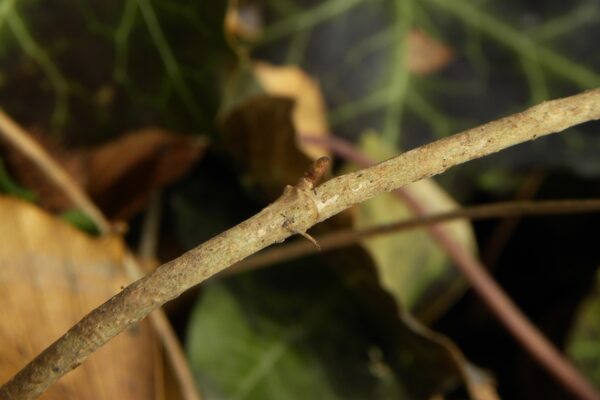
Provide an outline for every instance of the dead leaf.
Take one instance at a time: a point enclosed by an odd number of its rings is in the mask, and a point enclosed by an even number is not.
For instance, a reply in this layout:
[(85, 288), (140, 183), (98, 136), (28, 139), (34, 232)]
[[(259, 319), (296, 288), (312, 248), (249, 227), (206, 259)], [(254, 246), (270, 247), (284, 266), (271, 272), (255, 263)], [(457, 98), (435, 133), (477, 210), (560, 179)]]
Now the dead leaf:
[(227, 151), (233, 158), (241, 173), (243, 183), (253, 190), (258, 191), (271, 200), (277, 197), (285, 185), (294, 183), (303, 173), (310, 163), (310, 159), (297, 150), (294, 141), (295, 131), (290, 118), (293, 106), (290, 99), (267, 96), (257, 96), (246, 101), (227, 115), (221, 125), (226, 141)]
[[(143, 209), (151, 194), (179, 178), (192, 168), (205, 151), (208, 143), (202, 138), (186, 135), (178, 135), (156, 128), (148, 128), (130, 133), (115, 140), (91, 149), (68, 149), (44, 136), (38, 135), (34, 136), (40, 143), (66, 170), (110, 219), (127, 220)], [(33, 190), (39, 197), (41, 206), (52, 211), (63, 211), (74, 207), (64, 193), (49, 181), (44, 173), (31, 163), (32, 162), (18, 151), (12, 149), (6, 152), (7, 163), (13, 175), (25, 186)]]
[[(23, 186), (32, 191), (35, 195), (39, 205), (50, 211), (64, 211), (73, 207), (68, 197), (50, 181), (46, 173), (42, 172), (26, 155), (2, 141), (2, 156), (11, 175)], [(68, 150), (50, 137), (35, 130), (31, 130), (31, 135), (63, 168), (72, 178), (82, 188), (85, 181), (85, 161), (80, 153)]]
[(156, 128), (148, 128), (130, 133), (118, 139), (90, 151), (87, 156), (88, 169), (86, 189), (94, 201), (110, 218), (127, 220), (143, 209), (150, 196), (157, 190), (176, 180), (190, 170), (204, 153), (208, 144), (205, 138), (188, 135), (179, 135)]
[(408, 39), (408, 66), (409, 70), (418, 75), (428, 75), (437, 72), (449, 64), (454, 57), (454, 51), (448, 46), (433, 38), (424, 31), (418, 29), (414, 29), (409, 32)]
[[(128, 281), (122, 269), (124, 246), (118, 237), (92, 238), (30, 204), (8, 197), (0, 197), (0, 258), (2, 265), (0, 272), (0, 307), (3, 311), (0, 321), (0, 381), (4, 382), (87, 313), (119, 291)], [(43, 399), (156, 399), (160, 394), (155, 385), (162, 380), (155, 368), (161, 365), (156, 341), (147, 321), (134, 325), (96, 352), (81, 366), (68, 374), (44, 394)]]
[[(276, 67), (263, 63), (255, 63), (250, 74), (239, 74), (246, 80), (256, 79), (262, 89), (262, 93), (252, 93), (242, 96), (235, 93), (228, 93), (232, 98), (237, 99), (236, 103), (229, 102), (229, 107), (222, 113), (221, 124), (227, 150), (233, 157), (243, 176), (244, 182), (270, 199), (278, 196), (285, 185), (295, 183), (312, 161), (322, 156), (327, 156), (328, 152), (321, 147), (299, 143), (297, 139), (298, 135), (308, 133), (318, 136), (328, 136), (325, 105), (318, 84), (302, 71), (294, 67)], [(251, 85), (238, 82), (237, 87), (246, 88)]]
[[(329, 129), (326, 117), (326, 106), (319, 84), (299, 68), (294, 66), (276, 66), (263, 62), (255, 62), (254, 67), (254, 73), (259, 82), (267, 93), (276, 96), (287, 97), (294, 100), (294, 107), (292, 113), (292, 121), (297, 134), (324, 137), (329, 135)], [(298, 147), (313, 160), (329, 155), (323, 146), (312, 145), (299, 142)]]

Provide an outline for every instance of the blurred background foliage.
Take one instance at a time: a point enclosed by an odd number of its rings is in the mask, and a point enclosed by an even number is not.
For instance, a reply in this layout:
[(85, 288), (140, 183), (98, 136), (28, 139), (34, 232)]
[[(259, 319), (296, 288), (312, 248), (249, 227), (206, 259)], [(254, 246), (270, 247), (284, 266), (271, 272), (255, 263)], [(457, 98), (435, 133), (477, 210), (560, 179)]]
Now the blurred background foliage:
[[(253, 1), (128, 0), (124, 1), (2, 0), (0, 10), (0, 105), (7, 113), (64, 154), (57, 159), (73, 168), (108, 214), (130, 223), (129, 241), (134, 246), (141, 230), (141, 213), (151, 192), (163, 191), (164, 205), (158, 257), (166, 261), (255, 213), (299, 177), (311, 160), (332, 150), (302, 142), (305, 136), (345, 138), (375, 161), (550, 99), (600, 86), (600, 57), (595, 38), (600, 37), (600, 4), (597, 0), (555, 1), (422, 0), (275, 0)], [(207, 399), (356, 398), (498, 398), (525, 399), (563, 399), (569, 396), (519, 348), (469, 290), (449, 260), (423, 230), (371, 240), (340, 250), (214, 280), (170, 304), (168, 311), (186, 346), (200, 389)], [(599, 219), (596, 215), (459, 223), (452, 231), (466, 251), (478, 254), (517, 303), (560, 348), (567, 349), (583, 372), (600, 387), (600, 318), (595, 274), (600, 261), (596, 242)], [(586, 124), (569, 132), (522, 145), (450, 170), (419, 189), (430, 212), (498, 200), (600, 197), (600, 141), (597, 124)], [(90, 226), (83, 216), (70, 213), (62, 202), (52, 202), (23, 164), (4, 148), (0, 167), (0, 190), (61, 212), (78, 226)], [(391, 195), (371, 201), (316, 228), (320, 231), (376, 225), (409, 216), (410, 210)], [(190, 135), (187, 140), (141, 137), (129, 144), (113, 140), (148, 126)], [(335, 172), (356, 169), (349, 159), (336, 158)], [(108, 169), (119, 171), (100, 188), (101, 177)]]

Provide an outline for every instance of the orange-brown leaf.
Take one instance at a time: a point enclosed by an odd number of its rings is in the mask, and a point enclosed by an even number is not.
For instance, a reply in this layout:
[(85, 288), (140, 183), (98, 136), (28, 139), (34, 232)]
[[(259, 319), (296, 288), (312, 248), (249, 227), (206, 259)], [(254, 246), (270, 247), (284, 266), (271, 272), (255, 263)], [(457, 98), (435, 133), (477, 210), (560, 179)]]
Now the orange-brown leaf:
[(440, 70), (450, 63), (454, 57), (454, 51), (448, 46), (433, 38), (421, 30), (417, 29), (412, 29), (408, 36), (408, 66), (411, 71), (418, 75), (428, 75), (436, 72)]
[(87, 157), (88, 166), (86, 188), (91, 197), (110, 218), (122, 219), (126, 220), (143, 209), (152, 193), (181, 177), (196, 163), (203, 154), (207, 146), (207, 142), (201, 138), (185, 135), (178, 135), (155, 128), (136, 131), (90, 151)]
[[(32, 205), (12, 198), (0, 197), (0, 291), (0, 349), (0, 381), (4, 382), (87, 313), (113, 295), (128, 283), (122, 268), (124, 245), (116, 236), (94, 239)], [(80, 367), (67, 375), (44, 394), (43, 399), (152, 399), (158, 395), (154, 385), (161, 377), (156, 375), (155, 366), (160, 365), (160, 360), (157, 356), (157, 344), (147, 321), (131, 327), (94, 354)]]
[[(74, 149), (66, 148), (44, 136), (34, 136), (40, 143), (62, 166), (81, 187), (90, 195), (92, 199), (110, 219), (127, 220), (143, 209), (152, 193), (176, 180), (192, 168), (204, 153), (207, 143), (204, 139), (188, 135), (180, 135), (156, 128), (148, 128), (130, 133), (100, 146), (87, 149)], [(5, 155), (12, 173), (22, 184), (37, 193), (41, 206), (52, 211), (63, 211), (74, 207), (61, 189), (56, 187), (31, 161), (17, 150), (11, 149)]]

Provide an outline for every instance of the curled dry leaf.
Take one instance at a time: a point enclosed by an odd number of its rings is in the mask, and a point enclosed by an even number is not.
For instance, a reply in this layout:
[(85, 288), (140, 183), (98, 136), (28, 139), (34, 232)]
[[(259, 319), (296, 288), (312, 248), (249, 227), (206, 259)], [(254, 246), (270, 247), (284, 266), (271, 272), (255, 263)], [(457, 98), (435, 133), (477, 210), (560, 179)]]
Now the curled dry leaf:
[[(0, 306), (2, 310), (0, 321), (0, 381), (5, 382), (36, 355), (73, 325), (89, 311), (120, 290), (128, 281), (122, 269), (124, 246), (120, 239), (111, 236), (95, 239), (54, 218), (32, 205), (12, 198), (0, 197), (0, 263)], [(159, 374), (160, 360), (157, 356), (157, 343), (146, 321), (131, 327), (96, 353), (83, 365), (67, 375), (44, 394), (43, 399), (144, 399), (159, 398), (160, 391), (155, 385), (163, 378)]]
[(190, 170), (204, 153), (208, 145), (207, 140), (203, 137), (176, 134), (156, 128), (148, 128), (131, 133), (88, 152), (87, 190), (93, 199), (111, 218), (128, 219), (144, 208), (152, 193), (176, 180)]
[[(174, 134), (157, 128), (148, 128), (127, 134), (115, 140), (94, 148), (86, 149), (68, 149), (40, 135), (35, 137), (46, 149), (70, 174), (73, 178), (92, 198), (109, 218), (126, 220), (143, 209), (151, 194), (179, 178), (189, 170), (203, 154), (207, 146), (207, 141), (200, 137)], [(56, 188), (29, 160), (17, 151), (10, 150), (5, 153), (12, 174), (25, 186), (37, 193), (42, 206), (53, 211), (63, 211), (73, 206), (60, 189)]]
[[(254, 80), (260, 87), (258, 93), (241, 95), (234, 90), (230, 95), (234, 99), (221, 117), (221, 125), (228, 153), (232, 155), (243, 175), (244, 182), (270, 199), (274, 198), (280, 194), (281, 188), (288, 184), (293, 184), (303, 173), (312, 161), (330, 154), (321, 147), (300, 143), (297, 139), (298, 135), (309, 132), (318, 136), (328, 135), (325, 104), (318, 85), (313, 79), (296, 67), (278, 67), (263, 63), (254, 63), (249, 74), (240, 74), (241, 79), (250, 81)], [(236, 82), (237, 87), (244, 88), (251, 86), (248, 82)]]
[[(297, 133), (302, 134), (309, 134), (313, 136), (328, 136), (329, 128), (327, 123), (325, 102), (318, 83), (298, 67), (292, 66), (276, 66), (263, 62), (255, 62), (253, 71), (258, 81), (267, 93), (276, 96), (290, 97), (294, 102), (294, 107), (292, 113), (292, 121)], [(298, 142), (299, 149), (313, 160), (329, 155), (327, 151), (321, 146), (314, 145)]]
[(256, 191), (270, 200), (278, 196), (285, 185), (294, 183), (310, 163), (310, 159), (297, 149), (294, 142), (295, 131), (290, 118), (293, 107), (293, 103), (288, 98), (279, 98), (263, 95), (253, 97), (231, 111), (222, 123), (222, 128), (225, 138), (226, 150), (232, 157), (240, 172), (242, 181), (251, 189)]
[[(5, 161), (11, 176), (23, 186), (34, 193), (39, 205), (51, 211), (65, 211), (73, 206), (64, 191), (59, 189), (49, 180), (47, 175), (42, 171), (19, 149), (15, 149), (4, 141), (0, 141), (0, 146), (2, 157)], [(68, 150), (47, 135), (43, 135), (38, 131), (30, 131), (31, 137), (37, 141), (40, 145), (60, 163), (63, 168), (72, 178), (76, 182), (82, 187), (85, 181), (85, 162), (82, 156), (77, 152)]]

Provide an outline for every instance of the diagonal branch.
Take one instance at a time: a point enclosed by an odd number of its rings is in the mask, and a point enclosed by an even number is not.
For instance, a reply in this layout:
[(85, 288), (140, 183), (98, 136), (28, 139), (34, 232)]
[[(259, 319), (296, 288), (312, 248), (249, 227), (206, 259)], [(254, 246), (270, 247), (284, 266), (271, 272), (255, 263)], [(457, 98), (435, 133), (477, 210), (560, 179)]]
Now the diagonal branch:
[[(600, 118), (600, 88), (567, 98), (546, 102), (519, 113), (412, 150), (369, 168), (334, 178), (311, 190), (304, 187), (287, 187), (281, 197), (253, 217), (226, 231), (160, 267), (154, 272), (133, 283), (111, 299), (91, 312), (0, 388), (0, 399), (22, 399), (35, 398), (63, 375), (78, 366), (92, 353), (131, 324), (141, 320), (153, 310), (229, 266), (274, 243), (283, 241), (295, 232), (301, 232), (353, 205), (369, 199), (378, 194), (396, 189), (412, 182), (441, 173), (453, 166), (494, 153), (508, 147), (552, 133), (561, 131), (573, 125)], [(579, 397), (589, 399), (599, 398), (594, 390), (584, 381)]]

